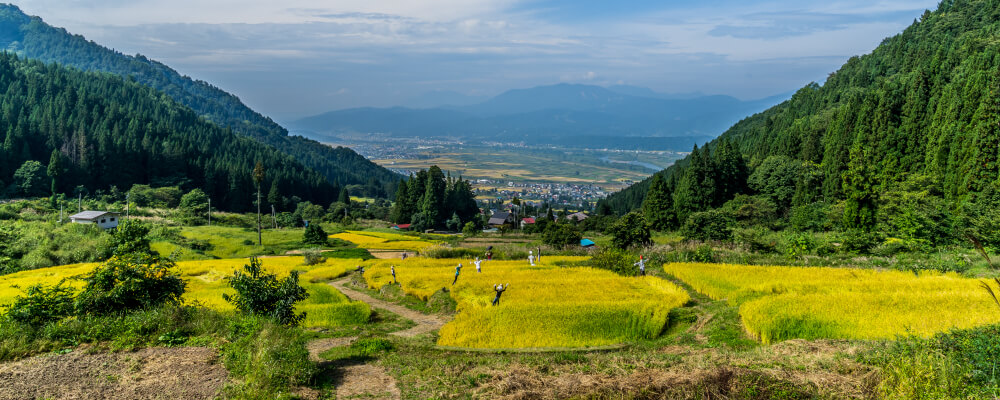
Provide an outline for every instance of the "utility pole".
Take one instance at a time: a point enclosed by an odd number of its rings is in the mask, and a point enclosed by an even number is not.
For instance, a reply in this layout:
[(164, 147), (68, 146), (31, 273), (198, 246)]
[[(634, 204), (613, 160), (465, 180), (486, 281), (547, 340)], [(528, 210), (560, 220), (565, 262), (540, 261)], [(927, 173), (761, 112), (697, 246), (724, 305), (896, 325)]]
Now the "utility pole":
[(78, 193), (78, 213), (82, 212), (82, 192), (80, 193)]
[(60, 215), (58, 223), (61, 224), (62, 224), (63, 218), (63, 205), (64, 204), (60, 203)]
[(272, 211), (272, 220), (274, 228), (275, 229), (279, 228), (278, 227), (276, 221), (276, 213), (274, 205), (272, 203), (271, 207)]
[(211, 226), (211, 199), (209, 196), (208, 201), (208, 225)]
[(129, 219), (130, 211), (130, 207), (129, 194), (126, 194), (126, 219)]

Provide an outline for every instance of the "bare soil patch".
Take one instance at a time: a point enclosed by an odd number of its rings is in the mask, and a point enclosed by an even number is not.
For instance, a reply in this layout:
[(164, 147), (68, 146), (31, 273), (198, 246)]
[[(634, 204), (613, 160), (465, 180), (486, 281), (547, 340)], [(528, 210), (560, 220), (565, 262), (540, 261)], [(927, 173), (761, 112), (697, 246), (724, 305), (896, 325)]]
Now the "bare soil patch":
[(36, 399), (40, 398), (81, 399), (109, 398), (124, 399), (213, 399), (228, 380), (228, 372), (219, 362), (217, 353), (214, 349), (202, 347), (183, 347), (179, 348), (148, 348), (133, 352), (87, 354), (82, 350), (60, 355), (43, 355), (0, 365), (0, 399)]

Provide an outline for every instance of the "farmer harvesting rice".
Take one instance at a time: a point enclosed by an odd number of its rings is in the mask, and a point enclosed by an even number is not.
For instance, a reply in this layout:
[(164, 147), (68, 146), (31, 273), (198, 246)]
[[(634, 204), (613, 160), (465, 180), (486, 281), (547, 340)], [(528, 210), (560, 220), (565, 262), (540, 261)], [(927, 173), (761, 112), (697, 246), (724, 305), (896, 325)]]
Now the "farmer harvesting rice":
[(477, 272), (480, 273), (481, 273), (481, 267), (482, 259), (481, 261), (479, 257), (475, 257), (477, 258), (472, 262), (475, 264)]
[(534, 256), (532, 251), (529, 251), (529, 253), (528, 260), (531, 266), (535, 266), (535, 256)]
[(358, 265), (355, 271), (358, 272), (363, 275), (364, 273), (364, 267), (360, 265)]
[(634, 266), (638, 266), (639, 268), (640, 275), (643, 276), (645, 275), (645, 261), (641, 255), (640, 254), (640, 258), (638, 262), (633, 264)]
[(499, 304), (500, 298), (503, 292), (509, 288), (509, 283), (505, 285), (503, 284), (499, 284), (494, 286), (494, 289), (496, 293), (496, 295), (492, 303), (493, 306), (498, 306)]
[(456, 283), (460, 273), (461, 267), (462, 269), (462, 264), (458, 264), (457, 268), (456, 266), (455, 276), (452, 285), (453, 285)]

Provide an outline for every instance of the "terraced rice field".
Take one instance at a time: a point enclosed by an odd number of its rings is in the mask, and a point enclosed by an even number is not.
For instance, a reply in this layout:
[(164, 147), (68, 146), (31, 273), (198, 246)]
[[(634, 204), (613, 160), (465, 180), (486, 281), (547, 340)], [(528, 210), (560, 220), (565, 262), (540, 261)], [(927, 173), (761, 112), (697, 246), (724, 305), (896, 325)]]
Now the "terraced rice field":
[[(483, 261), (483, 273), (478, 273), (469, 260), (415, 258), (404, 261), (378, 261), (366, 271), (365, 278), (370, 288), (379, 288), (392, 282), (390, 266), (395, 266), (398, 281), (406, 293), (425, 299), (444, 288), (457, 303), (458, 315), (439, 332), (438, 345), (473, 348), (526, 348), (603, 346), (657, 337), (667, 324), (669, 311), (686, 303), (690, 299), (684, 290), (660, 278), (648, 277), (623, 277), (607, 271), (577, 266), (560, 267), (556, 265), (583, 264), (587, 257), (546, 257), (543, 264), (533, 267), (525, 261)], [(502, 296), (499, 307), (490, 306), (495, 294), (493, 285), (507, 282), (511, 286)], [(456, 284), (452, 286), (456, 267), (460, 263), (465, 264)]]
[(353, 243), (361, 248), (376, 250), (396, 250), (419, 251), (431, 246), (442, 243), (440, 241), (421, 239), (420, 237), (393, 233), (364, 231), (349, 231), (347, 232), (331, 235), (328, 237), (347, 241)]
[(911, 334), (924, 337), (957, 328), (965, 328), (1000, 322), (1000, 309), (979, 285), (979, 281), (952, 274), (864, 270), (856, 269), (678, 263), (665, 265), (664, 271), (691, 285), (694, 289), (714, 299), (726, 299), (732, 304), (740, 306), (740, 314), (746, 331), (766, 344), (796, 338), (888, 339)]
[[(360, 264), (360, 260), (329, 259), (324, 263), (312, 266), (304, 266), (302, 257), (276, 257), (261, 260), (265, 269), (283, 278), (293, 270), (301, 271), (300, 282), (308, 291), (309, 297), (298, 306), (298, 310), (308, 313), (303, 325), (307, 327), (329, 327), (368, 322), (370, 314), (369, 306), (364, 303), (351, 301), (335, 289), (323, 282), (346, 274)], [(218, 260), (184, 261), (177, 263), (177, 271), (188, 284), (184, 298), (188, 302), (196, 302), (210, 308), (222, 311), (233, 310), (233, 306), (222, 298), (223, 293), (233, 293), (223, 279), (250, 262), (248, 259), (224, 259)], [(11, 303), (17, 295), (22, 293), (20, 289), (35, 284), (53, 285), (60, 281), (84, 274), (93, 269), (96, 263), (60, 266), (0, 276), (0, 305)], [(72, 286), (81, 287), (80, 281), (68, 281)]]

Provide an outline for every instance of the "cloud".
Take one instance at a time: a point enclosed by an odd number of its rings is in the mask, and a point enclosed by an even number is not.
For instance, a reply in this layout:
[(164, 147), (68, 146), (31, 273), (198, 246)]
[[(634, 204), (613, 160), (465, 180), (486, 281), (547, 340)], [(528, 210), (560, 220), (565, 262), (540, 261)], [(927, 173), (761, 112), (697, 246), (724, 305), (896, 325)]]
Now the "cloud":
[(345, 107), (394, 105), (428, 91), (448, 90), (466, 94), (496, 94), (507, 89), (565, 81), (595, 84), (626, 82), (668, 92), (724, 93), (750, 99), (788, 91), (824, 77), (851, 56), (871, 50), (885, 37), (899, 31), (938, 0), (840, 0), (816, 1), (769, 0), (637, 1), (627, 5), (595, 0), (369, 0), (362, 2), (312, 0), (32, 0), (21, 7), (55, 25), (127, 53), (141, 53), (232, 92), (260, 111), (281, 118), (291, 118)]

